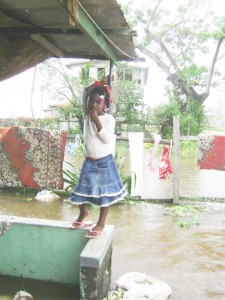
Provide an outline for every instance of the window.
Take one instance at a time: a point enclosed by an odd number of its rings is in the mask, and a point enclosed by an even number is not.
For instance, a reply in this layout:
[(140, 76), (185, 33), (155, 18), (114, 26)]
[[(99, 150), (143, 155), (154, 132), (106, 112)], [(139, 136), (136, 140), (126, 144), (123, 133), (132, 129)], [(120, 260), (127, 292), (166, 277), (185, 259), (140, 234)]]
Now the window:
[(123, 80), (125, 80), (132, 81), (133, 77), (132, 79), (132, 69), (128, 68), (123, 68), (125, 69), (120, 69), (118, 73), (118, 77)]

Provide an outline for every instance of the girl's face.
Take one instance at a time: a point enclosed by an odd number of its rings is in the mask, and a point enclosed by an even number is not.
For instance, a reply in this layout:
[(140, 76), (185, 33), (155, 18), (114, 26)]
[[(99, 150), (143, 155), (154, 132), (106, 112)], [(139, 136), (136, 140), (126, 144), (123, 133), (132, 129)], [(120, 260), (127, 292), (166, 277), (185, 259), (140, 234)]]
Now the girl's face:
[(105, 99), (104, 95), (95, 94), (94, 93), (90, 99), (88, 106), (89, 110), (92, 111), (90, 110), (95, 110), (99, 116), (102, 113), (106, 107)]

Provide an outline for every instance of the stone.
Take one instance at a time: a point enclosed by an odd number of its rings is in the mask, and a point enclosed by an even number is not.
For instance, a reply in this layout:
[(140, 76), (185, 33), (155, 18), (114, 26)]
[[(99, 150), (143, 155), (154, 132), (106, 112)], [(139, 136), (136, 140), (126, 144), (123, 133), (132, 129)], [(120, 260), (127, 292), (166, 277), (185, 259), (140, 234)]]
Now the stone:
[(152, 277), (144, 273), (134, 272), (129, 272), (119, 278), (116, 282), (116, 290), (124, 292), (122, 299), (137, 300), (147, 299), (156, 300), (166, 300), (172, 294), (172, 290), (170, 286), (166, 283), (154, 277)]
[(33, 296), (30, 294), (24, 291), (19, 291), (15, 296), (13, 299), (14, 300), (33, 300)]
[(58, 195), (50, 191), (46, 190), (41, 190), (43, 191), (38, 192), (36, 196), (35, 195), (35, 199), (41, 201), (46, 202), (50, 202), (52, 201), (61, 198)]

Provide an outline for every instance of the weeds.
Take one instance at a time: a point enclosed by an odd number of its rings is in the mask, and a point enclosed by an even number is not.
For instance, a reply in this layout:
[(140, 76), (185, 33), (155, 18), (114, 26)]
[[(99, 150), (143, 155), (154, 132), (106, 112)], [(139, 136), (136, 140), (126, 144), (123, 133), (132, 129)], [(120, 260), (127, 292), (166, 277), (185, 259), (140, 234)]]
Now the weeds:
[(202, 209), (193, 205), (175, 205), (175, 206), (168, 208), (167, 207), (168, 213), (169, 215), (174, 216), (179, 218), (177, 224), (181, 226), (181, 227), (185, 227), (187, 228), (193, 225), (199, 225), (200, 223), (200, 217), (199, 213)]

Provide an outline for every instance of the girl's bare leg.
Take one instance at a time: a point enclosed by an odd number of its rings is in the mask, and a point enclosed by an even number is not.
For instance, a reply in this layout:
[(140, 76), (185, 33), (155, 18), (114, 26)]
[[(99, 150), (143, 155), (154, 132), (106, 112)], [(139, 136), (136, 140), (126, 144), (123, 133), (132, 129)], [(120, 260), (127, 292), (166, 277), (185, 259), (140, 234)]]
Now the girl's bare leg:
[(79, 205), (79, 207), (80, 213), (78, 217), (73, 223), (71, 227), (73, 229), (77, 229), (85, 227), (88, 227), (92, 225), (93, 223), (92, 221), (88, 221), (84, 222), (84, 220), (89, 214), (86, 202), (85, 204)]
[(86, 203), (79, 205), (80, 214), (79, 215), (76, 221), (79, 222), (83, 222), (85, 218), (89, 215), (88, 208)]
[(105, 226), (105, 221), (108, 214), (109, 209), (109, 205), (108, 207), (101, 207), (100, 209), (100, 213), (99, 218), (96, 224), (92, 229), (92, 231), (102, 232)]

